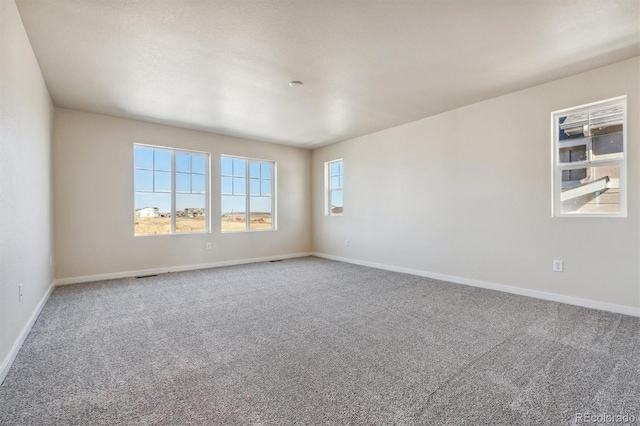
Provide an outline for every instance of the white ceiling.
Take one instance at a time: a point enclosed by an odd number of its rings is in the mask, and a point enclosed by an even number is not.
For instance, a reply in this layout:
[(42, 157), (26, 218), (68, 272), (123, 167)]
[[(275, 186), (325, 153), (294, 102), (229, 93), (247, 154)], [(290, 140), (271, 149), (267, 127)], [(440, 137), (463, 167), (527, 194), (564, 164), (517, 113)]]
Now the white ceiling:
[[(55, 105), (63, 107), (305, 147), (325, 145), (423, 118), (454, 108), (639, 55), (640, 51), (640, 0), (373, 1), (143, 0), (16, 0), (20, 12)], [(287, 84), (292, 80), (302, 80), (305, 86), (295, 89)]]

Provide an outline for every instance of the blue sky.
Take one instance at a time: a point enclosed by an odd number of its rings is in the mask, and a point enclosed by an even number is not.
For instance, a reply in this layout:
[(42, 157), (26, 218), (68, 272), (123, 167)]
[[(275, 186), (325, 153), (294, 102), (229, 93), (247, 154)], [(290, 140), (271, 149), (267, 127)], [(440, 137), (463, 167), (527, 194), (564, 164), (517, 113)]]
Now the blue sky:
[[(161, 213), (170, 211), (171, 201), (171, 150), (134, 146), (135, 208), (150, 207), (158, 207)], [(206, 204), (206, 155), (176, 152), (175, 162), (176, 166), (176, 207), (178, 211), (187, 208), (204, 208)], [(223, 157), (221, 161), (222, 176), (221, 180), (222, 192), (221, 207), (222, 213), (246, 212), (246, 160)], [(251, 212), (271, 212), (271, 189), (272, 163), (249, 161), (249, 198)]]
[[(223, 214), (234, 212), (245, 212), (246, 208), (247, 160), (227, 157), (222, 157), (221, 162), (221, 210)], [(271, 212), (271, 190), (272, 164), (267, 162), (249, 161), (249, 193), (250, 211), (257, 213)]]
[(331, 195), (330, 206), (343, 207), (343, 190), (335, 191), (336, 188), (343, 188), (343, 161), (336, 162), (330, 163), (330, 186), (332, 190)]

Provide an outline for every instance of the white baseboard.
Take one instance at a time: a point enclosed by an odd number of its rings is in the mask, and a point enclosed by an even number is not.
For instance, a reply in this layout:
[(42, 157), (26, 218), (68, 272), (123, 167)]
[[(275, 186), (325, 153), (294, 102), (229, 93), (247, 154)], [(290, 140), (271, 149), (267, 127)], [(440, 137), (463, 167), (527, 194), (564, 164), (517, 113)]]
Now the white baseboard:
[(264, 257), (233, 260), (201, 264), (150, 269), (120, 272), (74, 277), (56, 279), (53, 284), (56, 286), (114, 279), (127, 278), (139, 276), (152, 275), (174, 272), (178, 272), (219, 267), (271, 261), (310, 256), (309, 252), (288, 254)]
[(24, 342), (31, 330), (46, 303), (54, 287), (54, 283), (52, 282), (31, 316), (25, 325), (13, 346), (8, 354), (0, 365), (0, 384), (2, 384), (8, 373)]
[(310, 254), (317, 257), (375, 268), (425, 277), (460, 284), (494, 290), (551, 301), (589, 308), (640, 317), (640, 308), (637, 308), (564, 295), (535, 290), (488, 282), (467, 278), (430, 272), (422, 270), (395, 266), (320, 253), (314, 252)]

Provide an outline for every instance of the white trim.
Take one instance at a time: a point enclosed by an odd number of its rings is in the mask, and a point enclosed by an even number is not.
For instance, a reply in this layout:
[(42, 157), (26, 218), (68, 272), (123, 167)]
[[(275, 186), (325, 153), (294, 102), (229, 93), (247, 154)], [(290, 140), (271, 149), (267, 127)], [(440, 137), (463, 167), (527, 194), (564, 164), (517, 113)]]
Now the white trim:
[(55, 281), (50, 284), (50, 285), (31, 316), (23, 328), (17, 339), (8, 354), (0, 365), (0, 386), (5, 379), (23, 344), (31, 330), (46, 303), (55, 285)]
[(93, 275), (76, 277), (61, 278), (54, 281), (55, 286), (115, 279), (135, 277), (140, 276), (162, 274), (172, 272), (178, 272), (219, 267), (271, 261), (276, 260), (282, 260), (294, 258), (310, 256), (309, 252), (288, 254), (264, 257), (233, 260), (208, 263), (150, 269), (110, 273)]
[(553, 293), (488, 282), (467, 278), (437, 273), (416, 269), (395, 266), (331, 255), (315, 252), (311, 252), (312, 256), (349, 263), (380, 269), (425, 277), (465, 285), (493, 290), (545, 300), (622, 314), (633, 316), (640, 317), (640, 308), (621, 305)]

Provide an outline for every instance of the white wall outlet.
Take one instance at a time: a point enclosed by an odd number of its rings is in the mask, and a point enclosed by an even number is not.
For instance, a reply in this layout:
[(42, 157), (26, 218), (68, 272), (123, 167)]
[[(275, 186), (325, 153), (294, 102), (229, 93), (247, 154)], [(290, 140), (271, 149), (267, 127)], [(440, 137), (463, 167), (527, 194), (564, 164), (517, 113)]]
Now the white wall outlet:
[(556, 272), (563, 272), (564, 268), (564, 265), (562, 260), (554, 260), (553, 263), (553, 271)]
[(23, 298), (23, 285), (21, 282), (19, 285), (19, 302), (21, 302)]
[(212, 248), (212, 246), (210, 242), (207, 242), (206, 245), (206, 250), (211, 250)]
[(345, 244), (348, 248), (350, 244), (349, 239), (347, 239), (345, 240)]

